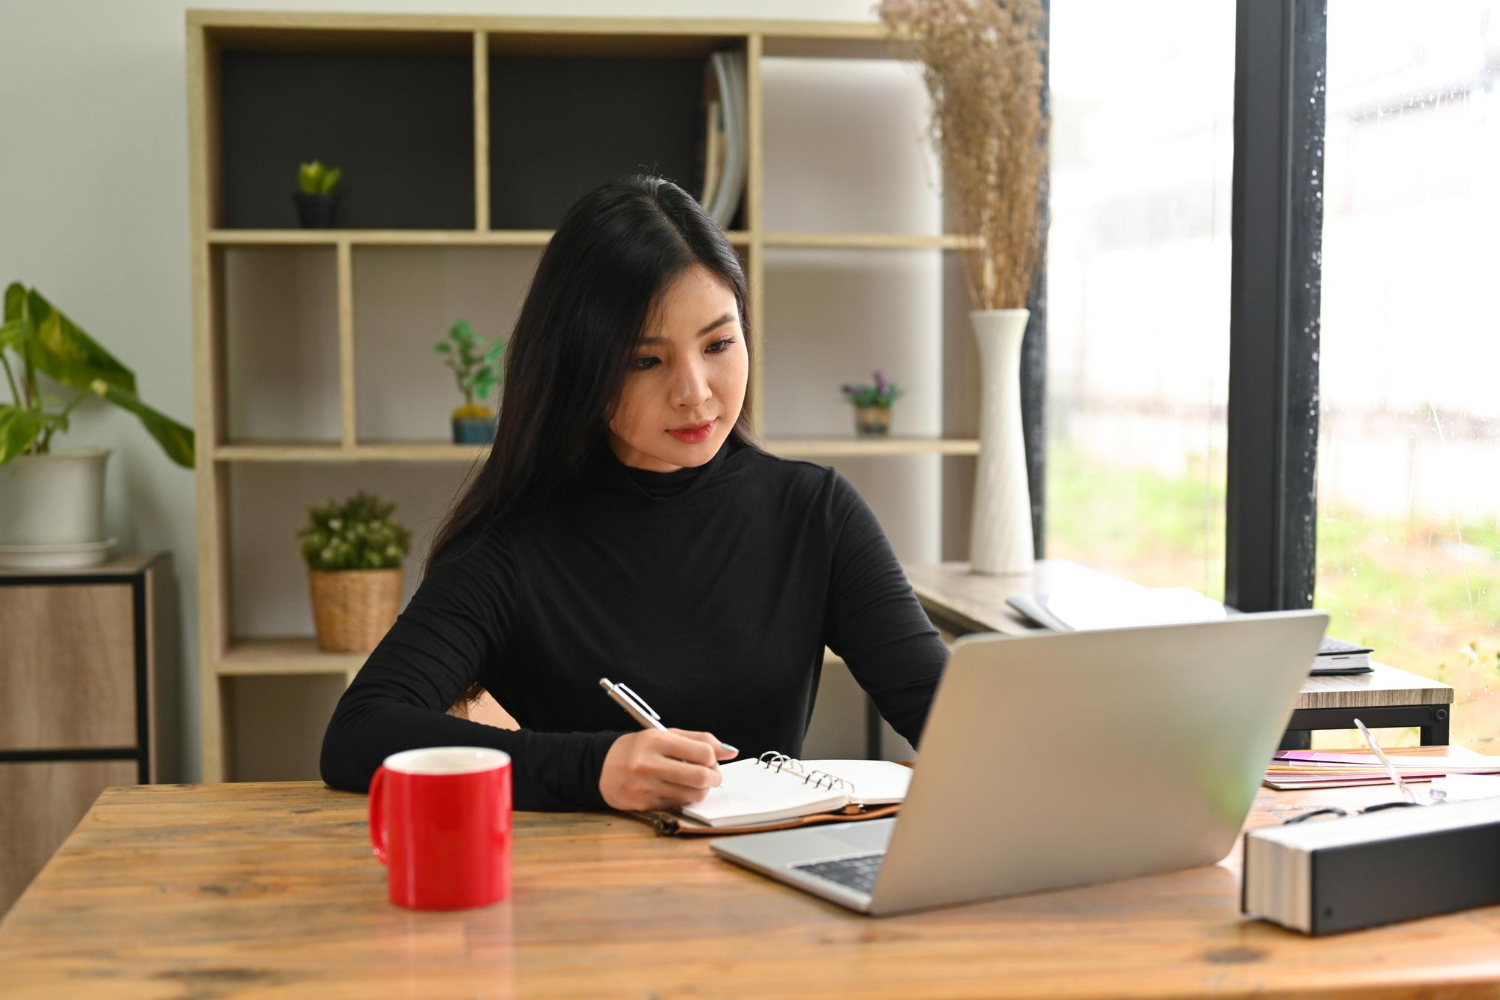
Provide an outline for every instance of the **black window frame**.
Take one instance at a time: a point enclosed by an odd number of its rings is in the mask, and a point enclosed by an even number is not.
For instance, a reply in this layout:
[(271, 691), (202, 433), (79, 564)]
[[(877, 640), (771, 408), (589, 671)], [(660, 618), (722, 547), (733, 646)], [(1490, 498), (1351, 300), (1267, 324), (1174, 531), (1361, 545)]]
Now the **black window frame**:
[[(1225, 603), (1244, 612), (1312, 607), (1316, 566), (1316, 471), (1319, 404), (1318, 340), (1320, 319), (1323, 150), (1324, 146), (1327, 0), (1236, 0), (1231, 251), (1230, 353), (1227, 443)], [(1036, 558), (1045, 554), (1046, 244), (1031, 300), (1031, 317), (1022, 354), (1022, 404), (1030, 483)], [(1038, 209), (1044, 232), (1051, 210), (1044, 185)]]
[(1227, 456), (1225, 604), (1248, 612), (1312, 607), (1316, 572), (1316, 473), (1319, 415), (1319, 364), (1323, 158), (1326, 112), (1326, 46), (1327, 0), (1237, 0), (1235, 82), (1231, 286), (1231, 320)]

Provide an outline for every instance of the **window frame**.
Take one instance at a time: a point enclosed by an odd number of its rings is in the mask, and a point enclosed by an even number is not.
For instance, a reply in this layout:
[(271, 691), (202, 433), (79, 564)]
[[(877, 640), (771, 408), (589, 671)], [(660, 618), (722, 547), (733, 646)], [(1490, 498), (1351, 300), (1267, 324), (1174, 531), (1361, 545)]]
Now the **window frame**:
[(1327, 0), (1237, 0), (1233, 171), (1230, 356), (1227, 447), (1225, 603), (1244, 611), (1308, 608), (1313, 604), (1316, 560), (1316, 468), (1318, 440), (1322, 206), (1321, 183), (1326, 112), (1326, 44)]
[[(1319, 417), (1319, 363), (1322, 219), (1321, 184), (1326, 113), (1326, 0), (1236, 0), (1229, 387), (1227, 417), (1225, 603), (1244, 612), (1312, 607), (1316, 568), (1316, 472)], [(1036, 559), (1045, 554), (1046, 242), (1030, 300), (1031, 316), (1022, 352), (1022, 402)], [(1044, 237), (1051, 212), (1046, 186), (1037, 207)], [(1050, 22), (1050, 0), (1043, 0), (1044, 17)]]

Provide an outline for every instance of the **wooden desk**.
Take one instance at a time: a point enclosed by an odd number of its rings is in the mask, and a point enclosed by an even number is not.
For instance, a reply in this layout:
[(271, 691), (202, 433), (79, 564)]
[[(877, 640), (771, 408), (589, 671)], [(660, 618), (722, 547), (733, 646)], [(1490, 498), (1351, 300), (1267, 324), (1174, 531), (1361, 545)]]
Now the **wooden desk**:
[[(880, 919), (863, 917), (714, 858), (705, 841), (655, 837), (642, 823), (612, 815), (516, 814), (513, 896), (495, 907), (452, 913), (409, 913), (386, 903), (384, 871), (368, 850), (364, 798), (305, 783), (145, 786), (106, 791), (0, 926), (0, 964), (6, 997), (304, 995), (323, 997), (494, 995), (777, 995), (887, 997), (1004, 995), (1058, 997), (1227, 995), (1255, 991), (1371, 997), (1405, 995), (1422, 985), (1448, 996), (1500, 991), (1500, 906), (1315, 940), (1238, 915), (1238, 857), (1210, 866), (1145, 878)], [(1273, 822), (1319, 803), (1357, 804), (1385, 800), (1387, 788), (1260, 794), (1250, 824)]]
[[(1313, 729), (1353, 729), (1356, 716), (1372, 728), (1418, 726), (1422, 745), (1447, 744), (1454, 691), (1451, 686), (1377, 662), (1371, 674), (1309, 677), (1303, 686), (1288, 726), (1284, 749), (1309, 748)], [(1070, 588), (1121, 586), (1122, 579), (1064, 560), (1042, 560), (1031, 575), (985, 576), (970, 573), (966, 562), (903, 566), (913, 590), (936, 627), (954, 636), (977, 632), (998, 632), (1012, 636), (1041, 632), (1005, 603), (1008, 597), (1035, 593), (1044, 594)]]

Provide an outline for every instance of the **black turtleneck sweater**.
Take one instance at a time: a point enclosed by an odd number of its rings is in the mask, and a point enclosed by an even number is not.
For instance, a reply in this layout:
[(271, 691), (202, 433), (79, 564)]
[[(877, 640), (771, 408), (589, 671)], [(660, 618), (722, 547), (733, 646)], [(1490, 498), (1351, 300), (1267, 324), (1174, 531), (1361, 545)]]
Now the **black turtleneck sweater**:
[[(610, 743), (636, 725), (597, 685), (601, 676), (629, 684), (671, 727), (708, 731), (751, 758), (769, 750), (798, 755), (811, 716), (825, 645), (841, 656), (893, 728), (916, 744), (948, 653), (914, 595), (871, 509), (847, 480), (832, 468), (772, 456), (731, 436), (707, 464), (666, 474), (626, 467), (602, 444), (577, 481), (540, 508), (464, 534), (446, 548), (339, 702), (323, 740), (321, 774), (332, 787), (363, 791), (384, 756), (434, 744), (498, 747), (512, 756), (515, 808), (539, 810), (605, 809), (598, 782)], [(477, 680), (524, 728), (510, 732), (449, 715), (446, 711)]]

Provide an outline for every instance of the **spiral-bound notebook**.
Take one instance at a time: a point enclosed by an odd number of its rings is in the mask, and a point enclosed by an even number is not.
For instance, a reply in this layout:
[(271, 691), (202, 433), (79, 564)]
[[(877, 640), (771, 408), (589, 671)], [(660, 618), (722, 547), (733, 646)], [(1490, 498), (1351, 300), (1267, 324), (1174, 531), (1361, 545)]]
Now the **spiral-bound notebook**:
[[(757, 759), (745, 759), (721, 766), (722, 784), (710, 790), (704, 800), (677, 810), (682, 827), (700, 825), (720, 833), (746, 827), (761, 828), (768, 824), (843, 811), (845, 819), (868, 814), (871, 807), (896, 805), (904, 799), (913, 772), (910, 768), (890, 761), (872, 760), (800, 760), (770, 751)], [(662, 832), (687, 832), (680, 828), (664, 829), (659, 814), (649, 814)], [(880, 810), (882, 815), (895, 810)]]

